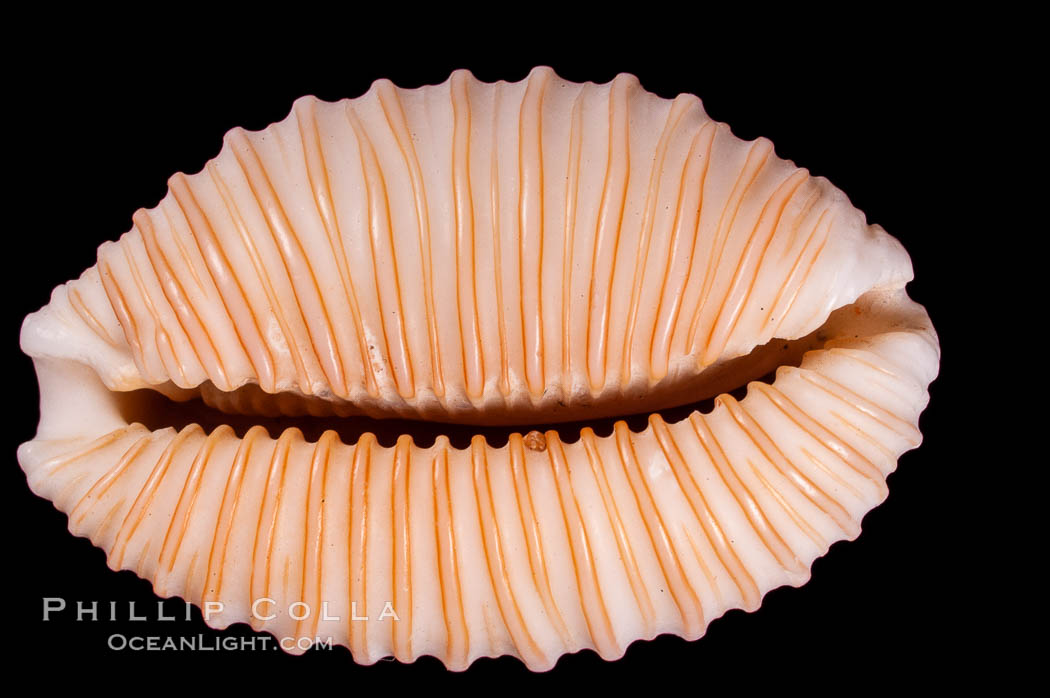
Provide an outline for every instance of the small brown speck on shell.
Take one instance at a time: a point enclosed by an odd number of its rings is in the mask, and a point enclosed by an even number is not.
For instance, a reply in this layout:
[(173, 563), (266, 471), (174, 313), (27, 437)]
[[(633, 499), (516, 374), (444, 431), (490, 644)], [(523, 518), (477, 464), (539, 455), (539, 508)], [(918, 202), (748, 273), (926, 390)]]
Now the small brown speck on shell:
[(542, 433), (536, 430), (532, 430), (525, 435), (523, 439), (526, 447), (532, 451), (541, 452), (547, 449), (546, 438)]

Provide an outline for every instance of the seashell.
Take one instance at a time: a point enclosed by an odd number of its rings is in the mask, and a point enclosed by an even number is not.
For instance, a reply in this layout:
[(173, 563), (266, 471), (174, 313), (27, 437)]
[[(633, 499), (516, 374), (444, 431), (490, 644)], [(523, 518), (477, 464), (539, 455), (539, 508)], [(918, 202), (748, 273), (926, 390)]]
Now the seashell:
[[(25, 319), (20, 342), (36, 366), (42, 396), (39, 433), (17, 453), (31, 488), (68, 514), (70, 530), (106, 550), (111, 568), (134, 570), (163, 597), (178, 595), (208, 610), (207, 621), (219, 629), (240, 621), (282, 637), (331, 637), (364, 664), (392, 655), (406, 663), (428, 653), (458, 671), (480, 656), (516, 655), (532, 670), (551, 668), (562, 654), (590, 648), (613, 660), (634, 640), (664, 633), (700, 638), (709, 622), (731, 608), (756, 609), (769, 589), (807, 581), (810, 566), (833, 542), (858, 536), (863, 515), (882, 501), (898, 456), (921, 443), (917, 423), (939, 364), (939, 344), (927, 314), (903, 290), (913, 274), (907, 252), (827, 181), (776, 157), (769, 141), (743, 142), (705, 115), (697, 97), (661, 99), (624, 74), (607, 85), (573, 84), (540, 67), (521, 83), (483, 84), (461, 70), (442, 85), (406, 91), (382, 80), (360, 98), (333, 103), (301, 98), (287, 119), (260, 132), (230, 131), (220, 154), (195, 176), (175, 175), (158, 207), (137, 212), (130, 232), (100, 247), (96, 265), (54, 291), (49, 305)], [(273, 438), (265, 428), (148, 428), (135, 392), (143, 389), (235, 414), (403, 417), (466, 424), (537, 424), (656, 410), (716, 395), (713, 410), (670, 423), (654, 413), (640, 433), (621, 421), (605, 436), (586, 426), (572, 442), (552, 430), (512, 434), (502, 447), (477, 436), (463, 449), (441, 435), (428, 447), (404, 434), (389, 448), (368, 432), (348, 445), (330, 430), (313, 442), (293, 427)], [(258, 599), (267, 599), (273, 613), (252, 613)], [(740, 400), (725, 392), (748, 384)]]

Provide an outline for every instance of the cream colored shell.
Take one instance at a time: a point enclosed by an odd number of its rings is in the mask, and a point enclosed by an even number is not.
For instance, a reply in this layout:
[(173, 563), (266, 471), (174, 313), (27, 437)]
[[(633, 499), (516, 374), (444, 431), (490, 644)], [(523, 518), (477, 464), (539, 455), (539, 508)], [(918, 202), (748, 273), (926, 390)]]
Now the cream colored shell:
[(544, 68), (517, 84), (483, 84), (461, 70), (440, 86), (403, 91), (382, 80), (360, 99), (333, 103), (301, 98), (287, 119), (259, 132), (230, 131), (221, 154), (195, 176), (175, 175), (158, 207), (137, 212), (131, 232), (99, 249), (99, 263), (69, 288), (91, 325), (67, 350), (89, 360), (108, 387), (119, 391), (171, 382), (231, 411), (244, 411), (252, 401), (224, 394), (242, 386), (314, 397), (310, 410), (474, 422), (559, 421), (622, 413), (625, 398), (639, 410), (691, 402), (709, 390), (699, 372), (777, 338), (797, 339), (816, 329), (833, 309), (852, 302), (871, 287), (898, 287), (912, 277), (910, 261), (898, 242), (865, 220), (830, 183), (775, 157), (770, 141), (743, 142), (708, 117), (693, 95), (666, 101), (644, 91), (632, 76), (622, 75), (608, 85), (566, 83)]
[[(562, 654), (590, 647), (612, 660), (634, 640), (672, 632), (693, 639), (728, 608), (755, 609), (770, 588), (806, 581), (812, 561), (836, 541), (857, 536), (861, 517), (886, 496), (885, 479), (901, 453), (920, 444), (917, 424), (940, 353), (927, 313), (902, 291), (912, 269), (901, 246), (851, 207), (841, 192), (774, 156), (769, 141), (741, 142), (704, 114), (696, 97), (661, 100), (624, 75), (607, 85), (576, 85), (539, 68), (520, 84), (484, 84), (459, 71), (441, 86), (404, 91), (382, 81), (361, 98), (328, 104), (304, 97), (286, 120), (258, 133), (232, 131), (221, 154), (198, 175), (172, 177), (169, 195), (118, 242), (101, 246), (98, 265), (54, 292), (50, 305), (26, 319), (21, 345), (34, 358), (41, 386), (41, 422), (37, 437), (18, 450), (31, 487), (69, 515), (71, 530), (106, 550), (110, 564), (151, 580), (158, 594), (224, 606), (210, 621), (221, 627), (243, 620), (279, 636), (332, 637), (366, 664), (391, 654), (406, 662), (428, 653), (461, 670), (479, 656), (517, 655), (532, 669), (550, 668)], [(331, 431), (313, 443), (291, 428), (275, 439), (263, 430), (148, 429), (130, 418), (118, 392), (149, 386), (179, 400), (198, 395), (226, 410), (419, 416), (446, 421), (535, 423), (684, 403), (719, 385), (750, 352), (755, 370), (777, 357), (773, 337), (810, 350), (797, 366), (782, 366), (772, 384), (751, 383), (743, 400), (719, 396), (713, 411), (670, 424), (655, 414), (640, 434), (620, 422), (607, 437), (586, 429), (570, 444), (553, 432), (516, 435), (496, 449), (479, 436), (463, 451), (443, 437), (424, 449), (405, 436), (389, 449), (368, 435), (347, 446)], [(274, 618), (252, 619), (251, 603), (272, 598)], [(299, 601), (314, 611), (301, 621), (288, 611)], [(379, 619), (388, 601), (399, 619)]]

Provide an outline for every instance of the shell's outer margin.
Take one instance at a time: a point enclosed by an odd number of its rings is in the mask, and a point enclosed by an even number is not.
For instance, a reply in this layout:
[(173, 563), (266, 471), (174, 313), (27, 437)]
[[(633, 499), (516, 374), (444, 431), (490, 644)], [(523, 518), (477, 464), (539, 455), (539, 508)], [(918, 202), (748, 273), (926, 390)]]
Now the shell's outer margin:
[[(279, 162), (299, 169), (318, 198), (310, 160), (324, 155), (312, 101), (299, 101), (289, 120), (256, 134), (232, 133), (223, 154), (196, 177), (212, 179), (224, 207), (242, 205), (234, 188), (248, 186), (258, 207), (251, 230), (270, 230), (273, 246), (256, 257), (265, 268), (298, 269), (252, 291), (316, 307), (268, 316), (218, 289), (250, 286), (247, 272), (216, 274), (223, 263), (251, 263), (252, 254), (226, 255), (221, 244), (196, 253), (183, 243), (217, 231), (215, 220), (186, 203), (202, 194), (190, 178), (173, 177), (171, 195), (155, 210), (138, 214), (132, 234), (100, 250), (100, 264), (55, 290), (50, 305), (26, 320), (21, 342), (36, 364), (41, 390), (41, 423), (36, 437), (18, 450), (30, 487), (69, 515), (70, 530), (103, 548), (113, 569), (132, 569), (160, 594), (223, 607), (209, 622), (220, 628), (241, 620), (282, 637), (332, 637), (364, 664), (392, 655), (406, 662), (428, 653), (458, 671), (480, 656), (517, 655), (532, 669), (549, 669), (562, 654), (592, 647), (605, 659), (618, 658), (632, 641), (668, 632), (695, 639), (726, 609), (755, 609), (770, 588), (805, 583), (811, 563), (835, 541), (857, 536), (863, 515), (886, 497), (885, 481), (901, 453), (920, 444), (917, 422), (940, 358), (929, 316), (902, 291), (912, 271), (899, 245), (852, 210), (838, 191), (774, 159), (766, 143), (723, 142), (741, 168), (717, 206), (753, 195), (799, 211), (786, 232), (757, 209), (741, 233), (717, 223), (701, 255), (744, 261), (726, 273), (716, 260), (707, 281), (675, 273), (674, 225), (639, 227), (668, 234), (661, 247), (641, 233), (629, 258), (639, 260), (631, 283), (584, 281), (598, 315), (548, 317), (559, 297), (547, 297), (546, 279), (561, 290), (577, 267), (543, 265), (525, 253), (544, 239), (532, 216), (531, 168), (518, 171), (518, 269), (502, 269), (516, 282), (447, 296), (438, 283), (469, 284), (460, 274), (431, 273), (425, 252), (468, 241), (455, 175), (443, 198), (426, 178), (429, 168), (405, 154), (403, 170), (388, 170), (366, 109), (379, 109), (389, 126), (389, 152), (409, 153), (427, 138), (410, 128), (414, 99), (433, 121), (462, 122), (464, 112), (441, 107), (440, 95), (483, 91), (513, 105), (521, 149), (539, 148), (552, 127), (539, 116), (550, 92), (568, 88), (549, 71), (537, 70), (523, 84), (484, 86), (457, 72), (445, 86), (405, 92), (380, 82), (352, 108), (340, 102), (356, 161), (373, 172), (366, 190), (384, 177), (401, 177), (406, 200), (391, 208), (424, 220), (438, 200), (450, 201), (455, 240), (417, 245), (418, 257), (368, 256), (377, 288), (354, 308), (351, 293), (310, 284), (317, 253), (293, 249), (294, 194), (266, 174)], [(500, 449), (477, 437), (468, 449), (453, 449), (446, 438), (421, 449), (407, 435), (387, 449), (369, 435), (345, 445), (332, 431), (310, 443), (294, 428), (273, 438), (259, 427), (239, 438), (229, 427), (151, 430), (125, 419), (111, 390), (152, 385), (180, 399), (207, 380), (223, 391), (250, 374), (260, 385), (330, 399), (356, 381), (363, 395), (381, 396), (362, 409), (421, 415), (537, 408), (549, 375), (586, 377), (589, 398), (650, 389), (654, 352), (632, 352), (631, 336), (651, 350), (669, 283), (656, 283), (661, 262), (697, 307), (675, 311), (684, 321), (662, 325), (666, 338), (705, 336), (680, 350), (681, 366), (711, 365), (779, 335), (763, 313), (785, 310), (796, 337), (820, 327), (827, 340), (796, 367), (781, 367), (773, 384), (751, 383), (743, 400), (720, 395), (713, 410), (669, 425), (656, 414), (639, 434), (620, 422), (608, 437), (585, 428), (575, 443), (553, 432), (515, 435)], [(568, 104), (606, 109), (605, 143), (627, 137), (628, 109), (657, 110), (666, 124), (694, 120), (693, 140), (721, 138), (692, 98), (659, 101), (621, 77), (608, 86), (581, 85)], [(336, 315), (387, 334), (381, 355), (369, 364), (366, 332), (308, 322), (334, 297), (347, 303)], [(416, 275), (422, 318), (385, 318), (401, 273)], [(413, 372), (415, 361), (434, 366), (473, 335), (482, 364), (459, 361), (461, 373)], [(482, 329), (482, 319), (506, 316), (450, 300), (468, 298), (518, 306), (516, 320)], [(627, 162), (607, 157), (598, 202), (610, 200)], [(618, 248), (592, 241), (578, 249), (593, 264), (616, 266)], [(529, 351), (573, 334), (576, 321), (586, 328), (572, 350)], [(564, 135), (583, 163), (586, 135), (573, 116)], [(854, 222), (833, 235), (828, 215), (811, 210), (820, 200)], [(315, 222), (323, 230), (336, 202), (315, 198)], [(252, 600), (272, 598), (272, 618), (253, 619)], [(445, 156), (451, 164), (471, 160), (455, 137)], [(380, 212), (368, 191), (361, 203), (375, 232)], [(660, 146), (660, 129), (652, 137), (651, 152), (682, 155), (682, 146)], [(421, 385), (446, 402), (408, 402)], [(643, 222), (663, 215), (655, 203), (638, 207)], [(218, 171), (235, 163), (242, 170), (237, 182)], [(519, 283), (525, 271), (542, 279), (537, 287)], [(596, 240), (612, 230), (585, 224)], [(793, 265), (760, 263), (793, 254)], [(459, 315), (450, 332), (440, 311)], [(347, 283), (347, 270), (334, 269), (328, 277)], [(426, 224), (396, 228), (424, 236)], [(654, 180), (659, 199), (666, 163)], [(626, 337), (623, 350), (604, 337)], [(676, 188), (689, 178), (683, 161)], [(626, 293), (622, 306), (609, 289)]]

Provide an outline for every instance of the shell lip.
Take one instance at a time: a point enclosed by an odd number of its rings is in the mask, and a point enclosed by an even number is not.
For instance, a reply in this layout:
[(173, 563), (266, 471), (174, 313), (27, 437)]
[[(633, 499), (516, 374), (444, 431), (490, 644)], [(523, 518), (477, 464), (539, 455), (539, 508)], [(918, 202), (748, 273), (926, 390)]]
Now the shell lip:
[[(668, 347), (667, 366), (652, 372), (640, 369), (625, 356), (622, 363), (616, 360), (600, 369), (614, 378), (590, 389), (576, 383), (593, 379), (587, 368), (580, 377), (579, 371), (563, 369), (563, 377), (544, 378), (538, 387), (533, 386), (528, 370), (511, 375), (511, 381), (523, 383), (508, 390), (506, 384), (498, 388), (496, 380), (487, 380), (478, 400), (468, 389), (465, 395), (453, 394), (446, 400), (440, 377), (408, 382), (405, 393), (400, 382), (382, 382), (370, 387), (346, 384), (337, 388), (322, 381), (308, 371), (296, 369), (295, 377), (264, 376), (253, 363), (252, 371), (236, 373), (228, 379), (222, 359), (215, 361), (221, 366), (194, 367), (192, 377), (175, 369), (162, 376), (156, 370), (156, 354), (175, 351), (157, 346), (138, 346), (130, 334), (122, 355), (108, 359), (111, 370), (99, 372), (107, 385), (125, 390), (150, 386), (175, 399), (186, 399), (201, 391), (219, 397), (220, 401), (241, 400), (243, 396), (228, 396), (243, 388), (250, 393), (252, 385), (269, 394), (295, 396), (310, 401), (316, 399), (332, 403), (327, 409), (339, 415), (362, 414), (372, 417), (414, 418), (457, 423), (522, 423), (524, 418), (543, 417), (532, 421), (572, 421), (593, 417), (604, 417), (621, 411), (618, 403), (637, 400), (637, 411), (666, 408), (671, 405), (688, 403), (695, 394), (707, 392), (696, 387), (703, 382), (702, 374), (751, 353), (757, 345), (771, 342), (776, 335), (792, 339), (803, 336), (823, 322), (835, 307), (854, 302), (868, 289), (886, 287), (907, 282), (912, 276), (910, 261), (902, 246), (878, 226), (868, 226), (861, 213), (852, 209), (846, 196), (821, 177), (810, 178), (806, 170), (795, 170), (785, 182), (808, 182), (831, 212), (828, 220), (840, 218), (844, 220), (839, 252), (853, 244), (873, 258), (869, 266), (883, 269), (879, 278), (850, 279), (852, 261), (833, 274), (826, 285), (828, 298), (819, 298), (819, 288), (814, 295), (817, 311), (811, 319), (789, 332), (757, 335), (750, 344), (731, 346), (716, 342), (714, 347), (703, 345), (672, 353)], [(220, 165), (221, 158), (239, 158), (232, 152), (246, 149), (250, 153), (260, 146), (249, 143), (248, 136), (279, 141), (277, 128), (292, 128), (315, 104), (336, 105), (307, 97), (305, 102), (299, 99), (285, 120), (258, 131), (233, 130), (226, 137), (224, 150), (195, 175), (176, 174), (172, 180), (168, 198), (172, 198), (177, 185), (186, 186), (184, 180), (201, 177)], [(618, 85), (624, 100), (633, 99), (652, 108), (653, 100), (685, 114), (681, 119), (692, 124), (687, 128), (696, 129), (694, 121), (712, 124), (696, 97), (689, 96), (695, 103), (682, 107), (679, 99), (663, 100), (645, 92), (636, 77), (623, 73), (599, 86), (610, 92)], [(122, 238), (120, 243), (110, 243), (100, 248), (98, 268), (94, 273), (115, 308), (121, 304), (115, 299), (119, 294), (109, 266), (103, 263), (123, 244), (127, 247), (148, 236), (136, 227)], [(568, 85), (549, 66), (537, 66), (520, 83), (482, 83), (468, 71), (456, 70), (444, 85), (521, 85), (557, 81)], [(413, 90), (401, 90), (388, 80), (376, 80), (360, 100), (367, 97), (382, 101), (381, 92), (428, 94), (438, 88), (422, 86)], [(748, 159), (757, 151), (756, 158), (776, 159), (772, 145), (764, 138), (749, 143)], [(141, 210), (135, 216), (136, 223), (148, 220), (151, 214), (162, 216), (167, 215), (160, 205), (149, 211)], [(122, 316), (117, 318), (126, 333), (135, 325), (132, 318)], [(30, 355), (39, 350), (39, 343), (29, 347), (23, 331), (23, 347)], [(439, 341), (427, 337), (432, 342), (431, 351), (442, 351)], [(359, 103), (350, 98), (337, 102), (348, 106)], [(596, 87), (595, 83), (572, 83), (579, 87)], [(825, 254), (824, 246), (820, 246), (813, 260)], [(717, 124), (717, 130), (731, 133), (725, 124)], [(409, 373), (415, 371), (411, 361), (405, 360)], [(315, 407), (298, 407), (300, 411), (313, 412)], [(780, 161), (789, 170), (793, 170), (793, 163)], [(167, 369), (173, 361), (161, 359)], [(149, 252), (150, 259), (156, 259), (156, 250)], [(591, 339), (584, 340), (589, 353)], [(154, 225), (143, 223), (143, 230)], [(481, 352), (479, 345), (471, 350)], [(826, 256), (836, 257), (828, 250)], [(292, 341), (286, 336), (281, 342)], [(385, 374), (392, 373), (387, 365)], [(787, 201), (794, 196), (794, 188)]]
[[(254, 429), (261, 429), (273, 439), (291, 428), (309, 443), (316, 443), (328, 432), (334, 432), (343, 444), (351, 445), (363, 438), (373, 439), (381, 446), (391, 448), (404, 441), (421, 448), (449, 447), (465, 451), (478, 442), (494, 448), (503, 448), (512, 437), (525, 438), (535, 434), (567, 444), (575, 443), (585, 434), (609, 436), (621, 421), (634, 433), (644, 432), (655, 419), (671, 425), (696, 414), (709, 414), (722, 400), (743, 400), (756, 384), (774, 385), (779, 374), (800, 367), (810, 354), (819, 354), (841, 337), (849, 335), (852, 321), (872, 335), (903, 328), (917, 333), (935, 355), (939, 366), (940, 348), (937, 336), (923, 307), (911, 301), (903, 287), (871, 290), (857, 301), (834, 310), (820, 327), (798, 340), (774, 339), (744, 358), (743, 371), (728, 372), (717, 390), (679, 403), (664, 401), (649, 409), (639, 400), (618, 402), (614, 407), (629, 404), (630, 408), (595, 413), (579, 419), (480, 424), (370, 415), (350, 416), (245, 412), (226, 412), (201, 399), (201, 392), (170, 386), (150, 386), (130, 391), (112, 390), (92, 367), (64, 357), (52, 357), (38, 353), (33, 356), (43, 389), (45, 373), (74, 374), (75, 378), (46, 379), (46, 383), (92, 385), (88, 402), (75, 410), (102, 415), (100, 430), (119, 424), (143, 424), (152, 431), (172, 428), (177, 431), (195, 425), (209, 432), (225, 427), (241, 438)], [(59, 410), (64, 417), (46, 421), (83, 426), (86, 422), (64, 419), (69, 407)], [(45, 402), (54, 410), (58, 400), (42, 397), (42, 416)], [(873, 307), (876, 320), (867, 319)], [(76, 438), (77, 433), (56, 438)]]

